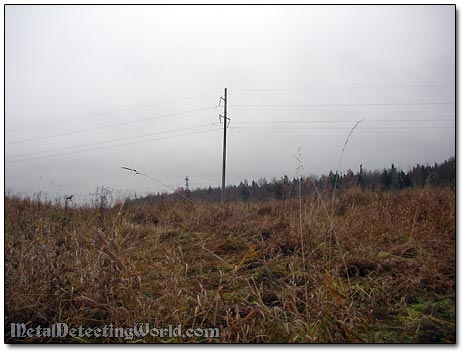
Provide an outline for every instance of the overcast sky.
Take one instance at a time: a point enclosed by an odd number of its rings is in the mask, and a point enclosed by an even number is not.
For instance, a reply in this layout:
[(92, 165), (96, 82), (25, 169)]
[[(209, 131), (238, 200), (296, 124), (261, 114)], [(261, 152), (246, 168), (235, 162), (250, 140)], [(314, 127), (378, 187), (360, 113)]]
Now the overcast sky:
[(89, 195), (101, 186), (139, 194), (170, 190), (149, 179), (122, 170), (121, 166), (132, 167), (173, 187), (182, 186), (187, 174), (193, 187), (220, 185), (223, 130), (217, 115), (224, 112), (217, 105), (224, 88), (228, 88), (228, 115), (231, 120), (227, 136), (227, 184), (236, 184), (242, 180), (296, 175), (297, 162), (294, 158), (300, 146), (305, 174), (323, 174), (336, 169), (345, 140), (354, 122), (363, 119), (351, 137), (340, 170), (379, 169), (393, 164), (405, 170), (417, 163), (441, 162), (455, 154), (454, 104), (455, 60), (455, 6), (15, 6), (7, 5), (5, 23), (6, 190), (16, 193), (48, 192), (52, 196), (63, 194)]

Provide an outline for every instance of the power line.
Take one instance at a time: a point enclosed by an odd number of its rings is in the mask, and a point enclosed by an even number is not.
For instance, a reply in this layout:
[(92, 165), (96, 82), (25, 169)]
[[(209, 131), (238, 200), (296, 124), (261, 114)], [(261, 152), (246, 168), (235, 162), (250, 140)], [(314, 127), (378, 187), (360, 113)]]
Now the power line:
[[(294, 123), (348, 123), (357, 122), (354, 120), (291, 120), (287, 121), (281, 120), (276, 121), (250, 121), (234, 122), (237, 124), (259, 124), (263, 123), (268, 124), (289, 123), (287, 124)], [(386, 119), (376, 119), (374, 120), (365, 120), (361, 122), (364, 123), (388, 122), (428, 122), (451, 121), (455, 121), (455, 119)]]
[[(21, 127), (21, 129), (27, 129), (61, 123), (68, 123), (73, 121), (92, 118), (97, 116), (101, 116), (115, 113), (140, 109), (181, 101), (189, 100), (212, 95), (219, 93), (219, 91), (212, 91), (207, 93), (186, 97), (157, 101), (152, 103), (140, 105), (135, 105), (107, 111), (81, 115), (72, 118), (62, 119)], [(233, 92), (271, 91), (289, 91), (312, 90), (333, 90), (356, 89), (380, 89), (403, 88), (411, 88), (415, 87), (422, 88), (450, 87), (454, 87), (454, 84), (410, 84), (406, 85), (395, 85), (377, 86), (373, 85), (369, 86), (349, 86), (327, 87), (312, 87), (290, 88), (267, 88), (245, 89), (233, 89)]]
[[(266, 129), (289, 130), (299, 130), (303, 129), (316, 130), (350, 130), (350, 127), (283, 127), (261, 126), (257, 127), (251, 126), (249, 127), (230, 127), (233, 129)], [(432, 126), (423, 126), (411, 127), (406, 126), (402, 127), (360, 127), (355, 130), (387, 130), (416, 129), (454, 129), (454, 126), (450, 127)]]
[(425, 88), (448, 87), (454, 87), (456, 84), (407, 84), (405, 85), (397, 85), (375, 86), (376, 85), (368, 86), (349, 86), (327, 87), (312, 87), (290, 88), (267, 88), (245, 89), (230, 89), (234, 92), (242, 92), (265, 91), (283, 91), (318, 90), (333, 90), (356, 89), (381, 89), (404, 88)]
[(155, 141), (169, 139), (184, 136), (211, 132), (221, 130), (221, 128), (216, 128), (208, 130), (187, 133), (165, 137), (134, 142), (114, 145), (102, 147), (83, 150), (64, 153), (58, 154), (49, 155), (40, 157), (32, 158), (21, 159), (17, 160), (5, 161), (7, 163), (16, 163), (26, 161), (43, 159), (63, 156), (80, 153), (92, 151), (107, 149), (124, 146), (138, 144)]
[[(175, 192), (175, 191), (174, 187), (164, 183), (157, 179), (151, 176), (128, 167), (120, 167), (125, 170), (130, 171), (138, 175), (141, 175), (158, 183), (165, 187), (169, 188), (171, 191)], [(180, 192), (177, 194), (194, 204), (195, 204), (195, 201), (194, 201)]]
[(127, 140), (139, 138), (143, 137), (156, 135), (193, 129), (216, 125), (219, 123), (211, 123), (195, 126), (189, 127), (163, 131), (153, 133), (138, 135), (130, 137), (116, 138), (103, 141), (84, 144), (75, 145), (59, 148), (50, 149), (36, 152), (19, 154), (7, 156), (7, 157), (11, 158), (29, 156), (46, 153), (50, 152), (59, 151), (70, 149), (83, 147), (96, 145), (114, 142), (123, 140)]
[(228, 105), (231, 107), (339, 107), (362, 106), (402, 106), (435, 105), (452, 105), (456, 102), (424, 102), (422, 103), (360, 103), (352, 104), (354, 103), (346, 104), (252, 104), (254, 105), (248, 104), (242, 104)]
[(89, 131), (97, 130), (119, 126), (145, 122), (145, 121), (158, 119), (170, 117), (185, 114), (217, 108), (217, 106), (213, 106), (209, 107), (202, 108), (189, 110), (181, 112), (161, 115), (132, 121), (117, 123), (110, 124), (98, 127), (89, 128), (83, 129), (62, 133), (51, 135), (33, 138), (20, 140), (15, 141), (6, 143), (6, 145), (15, 144), (33, 141), (46, 139), (75, 134), (81, 133)]
[(28, 129), (33, 128), (55, 124), (62, 123), (67, 123), (73, 121), (92, 118), (96, 116), (101, 116), (121, 112), (134, 110), (149, 107), (181, 101), (194, 99), (196, 98), (213, 95), (219, 93), (215, 91), (216, 92), (212, 92), (199, 95), (174, 99), (160, 101), (149, 104), (132, 106), (118, 109), (90, 114), (82, 115), (74, 118), (66, 119), (62, 119), (33, 125), (25, 126), (21, 127), (21, 129)]

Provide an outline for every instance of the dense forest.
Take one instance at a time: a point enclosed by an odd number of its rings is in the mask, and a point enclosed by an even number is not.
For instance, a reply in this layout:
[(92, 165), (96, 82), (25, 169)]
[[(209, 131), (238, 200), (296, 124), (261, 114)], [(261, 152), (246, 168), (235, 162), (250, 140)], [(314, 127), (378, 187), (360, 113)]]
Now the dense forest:
[[(422, 165), (418, 164), (406, 172), (397, 168), (393, 164), (388, 168), (372, 171), (364, 170), (361, 164), (357, 172), (349, 170), (345, 173), (337, 173), (331, 170), (328, 174), (320, 177), (306, 176), (291, 179), (286, 175), (278, 179), (268, 181), (264, 178), (249, 181), (245, 179), (237, 185), (226, 186), (225, 197), (227, 201), (262, 201), (271, 199), (282, 200), (294, 198), (299, 195), (299, 186), (302, 195), (308, 194), (315, 191), (315, 187), (320, 191), (332, 190), (336, 186), (337, 191), (342, 191), (352, 187), (357, 187), (365, 190), (380, 191), (398, 190), (412, 187), (435, 186), (449, 186), (454, 188), (456, 184), (456, 167), (455, 156), (440, 164), (428, 165)], [(156, 193), (133, 201), (140, 203), (156, 203), (167, 200), (179, 200), (187, 197), (194, 200), (207, 201), (220, 201), (221, 187), (210, 187), (197, 189), (191, 191), (184, 188), (179, 188), (173, 193)]]

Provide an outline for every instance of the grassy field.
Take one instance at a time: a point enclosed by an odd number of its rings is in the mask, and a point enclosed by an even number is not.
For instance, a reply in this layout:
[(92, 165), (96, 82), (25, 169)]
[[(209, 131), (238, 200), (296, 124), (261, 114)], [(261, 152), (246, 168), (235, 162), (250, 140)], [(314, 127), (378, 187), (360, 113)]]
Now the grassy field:
[(73, 326), (101, 326), (107, 324), (129, 327), (138, 322), (149, 322), (158, 326), (181, 323), (185, 327), (219, 327), (221, 336), (215, 339), (193, 338), (159, 338), (148, 336), (141, 340), (103, 339), (67, 339), (57, 340), (30, 338), (15, 341), (5, 334), (7, 342), (202, 342), (381, 343), (455, 343), (455, 191), (447, 188), (425, 188), (391, 192), (370, 192), (353, 189), (337, 195), (332, 208), (330, 195), (323, 201), (315, 195), (299, 200), (252, 203), (229, 203), (223, 207), (216, 203), (163, 203), (155, 205), (124, 203), (110, 209), (63, 207), (11, 197), (5, 199), (5, 315), (5, 329), (8, 334), (11, 322), (23, 322), (30, 326), (46, 326), (58, 321)]

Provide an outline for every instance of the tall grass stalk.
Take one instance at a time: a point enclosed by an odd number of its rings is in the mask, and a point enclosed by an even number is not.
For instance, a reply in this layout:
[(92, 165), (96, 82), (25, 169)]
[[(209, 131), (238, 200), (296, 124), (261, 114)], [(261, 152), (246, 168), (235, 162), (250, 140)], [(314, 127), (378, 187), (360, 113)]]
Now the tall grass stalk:
[[(334, 206), (338, 177), (339, 172), (342, 162), (344, 154), (350, 138), (356, 128), (364, 119), (360, 119), (362, 120), (357, 121), (351, 129), (348, 134), (344, 143), (338, 164), (335, 174), (335, 181), (333, 191), (331, 209), (331, 215), (332, 221), (331, 219), (332, 230), (333, 236), (334, 234), (335, 241), (340, 249), (340, 246), (333, 223), (334, 217)], [(351, 287), (349, 275), (347, 266), (345, 260), (344, 255), (341, 251), (341, 255), (346, 273), (348, 279), (349, 291), (351, 291)], [(329, 248), (329, 261), (331, 258), (331, 249), (332, 251), (331, 242), (331, 235), (330, 233)]]
[(355, 124), (351, 129), (347, 137), (343, 146), (342, 150), (338, 164), (335, 174), (335, 180), (332, 198), (332, 202), (331, 211), (333, 214), (335, 196), (336, 192), (337, 183), (338, 179), (338, 175), (341, 165), (345, 150), (347, 146), (349, 139), (353, 133), (355, 129), (364, 119), (362, 119), (355, 123)]
[(304, 242), (303, 228), (302, 213), (302, 176), (300, 173), (304, 168), (302, 161), (301, 146), (298, 149), (298, 155), (293, 157), (298, 161), (299, 165), (297, 168), (298, 182), (298, 191), (299, 213), (299, 230), (301, 246), (302, 263), (303, 267), (304, 277), (304, 284), (305, 306), (305, 310), (307, 321), (309, 316), (308, 303), (309, 296), (307, 282), (306, 266), (306, 262)]

